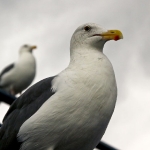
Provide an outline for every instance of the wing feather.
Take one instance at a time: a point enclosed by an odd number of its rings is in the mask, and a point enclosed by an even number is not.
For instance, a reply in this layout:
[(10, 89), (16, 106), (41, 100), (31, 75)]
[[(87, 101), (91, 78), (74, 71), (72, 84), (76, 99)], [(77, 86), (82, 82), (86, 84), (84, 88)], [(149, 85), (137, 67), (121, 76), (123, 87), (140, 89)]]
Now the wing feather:
[(7, 72), (11, 70), (14, 66), (16, 64), (13, 63), (9, 65), (5, 68), (4, 68), (0, 74), (0, 79), (2, 76), (3, 75)]
[(20, 142), (19, 144), (16, 137), (20, 128), (23, 123), (37, 111), (46, 100), (54, 94), (55, 93), (51, 90), (52, 80), (56, 77), (54, 76), (55, 77), (50, 77), (43, 80), (37, 83), (30, 88), (17, 99), (14, 102), (6, 114), (3, 120), (3, 124), (0, 130), (0, 150), (18, 150), (20, 146)]

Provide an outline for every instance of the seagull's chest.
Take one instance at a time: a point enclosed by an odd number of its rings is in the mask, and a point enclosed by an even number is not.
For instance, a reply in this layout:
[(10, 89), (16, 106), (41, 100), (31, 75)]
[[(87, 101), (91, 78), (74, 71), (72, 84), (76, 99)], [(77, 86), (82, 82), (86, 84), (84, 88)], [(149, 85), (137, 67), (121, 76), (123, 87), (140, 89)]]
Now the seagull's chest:
[[(116, 84), (114, 75), (113, 70), (111, 65), (104, 62), (105, 65), (99, 66), (98, 64), (94, 68), (89, 65), (87, 69), (85, 65), (81, 67), (71, 69), (69, 68), (63, 72), (57, 77), (53, 81), (52, 85), (52, 89), (56, 92), (50, 99), (46, 101), (36, 113), (29, 119), (22, 126), (19, 134), (23, 140), (29, 139), (31, 143), (36, 143), (33, 145), (38, 145), (36, 141), (40, 140), (41, 147), (45, 147), (46, 150), (53, 145), (53, 147), (58, 147), (58, 150), (70, 150), (69, 144), (72, 143), (72, 149), (74, 150), (73, 147), (76, 149), (90, 150), (94, 148), (103, 135), (113, 112), (116, 100)], [(33, 134), (25, 134), (30, 132)]]
[(31, 74), (34, 72), (35, 72), (35, 70), (36, 66), (34, 57), (30, 54), (26, 54), (25, 56), (22, 56), (22, 58), (19, 62), (18, 66), (17, 67), (19, 73), (23, 75), (26, 74), (26, 75)]
[[(77, 133), (79, 137), (75, 137), (78, 139), (82, 138), (83, 141), (89, 140), (94, 143), (98, 142), (104, 134), (106, 128), (111, 117), (115, 106), (117, 94), (117, 90), (115, 78), (113, 69), (109, 61), (103, 60), (99, 60), (104, 62), (97, 63), (86, 66), (78, 67), (77, 70), (79, 71), (73, 71), (69, 70), (62, 74), (62, 82), (58, 81), (59, 85), (58, 86), (56, 81), (54, 86), (58, 91), (58, 96), (56, 93), (56, 99), (60, 99), (62, 101), (57, 102), (59, 109), (62, 113), (61, 117), (62, 122), (66, 121), (69, 128), (70, 126), (70, 130), (67, 134), (72, 138), (71, 135), (76, 135)], [(59, 80), (59, 76), (58, 79)]]
[[(54, 82), (53, 87), (55, 91), (56, 88), (57, 93), (54, 97), (56, 96), (58, 101), (60, 100), (59, 104), (64, 106), (61, 108), (64, 109), (63, 113), (66, 113), (65, 116), (72, 114), (73, 117), (78, 119), (78, 121), (84, 124), (89, 121), (93, 123), (93, 127), (99, 126), (103, 121), (101, 121), (106, 119), (106, 123), (107, 123), (111, 116), (115, 105), (117, 93), (117, 90), (115, 78), (112, 66), (108, 60), (106, 59), (99, 59), (101, 60), (96, 60), (91, 63), (85, 65), (78, 66), (77, 68), (69, 69), (62, 73)], [(73, 123), (77, 122), (77, 120), (73, 118)], [(82, 113), (83, 117), (81, 115)]]
[(19, 81), (17, 80), (19, 83), (18, 83), (19, 85), (21, 81), (22, 80), (25, 82), (27, 80), (28, 82), (28, 78), (30, 80), (32, 80), (35, 75), (35, 72), (36, 66), (34, 57), (30, 54), (29, 56), (27, 55), (26, 57), (26, 55), (22, 57), (22, 58), (16, 66), (16, 71), (15, 69), (16, 73), (17, 71), (16, 78), (21, 78), (21, 80), (20, 79)]
[(88, 100), (84, 100), (85, 103), (89, 101), (92, 101), (94, 104), (94, 101), (107, 97), (114, 94), (116, 97), (116, 92), (117, 90), (115, 77), (113, 69), (111, 63), (105, 58), (98, 58), (95, 60), (92, 61), (94, 62), (89, 62), (89, 64), (81, 65), (79, 67), (79, 65), (72, 69), (68, 68), (69, 69), (65, 71), (54, 81), (53, 88), (59, 91), (63, 90), (63, 92), (66, 88), (66, 91), (65, 92), (69, 94), (72, 93), (72, 94), (76, 93), (75, 95), (83, 98), (84, 99), (88, 98)]

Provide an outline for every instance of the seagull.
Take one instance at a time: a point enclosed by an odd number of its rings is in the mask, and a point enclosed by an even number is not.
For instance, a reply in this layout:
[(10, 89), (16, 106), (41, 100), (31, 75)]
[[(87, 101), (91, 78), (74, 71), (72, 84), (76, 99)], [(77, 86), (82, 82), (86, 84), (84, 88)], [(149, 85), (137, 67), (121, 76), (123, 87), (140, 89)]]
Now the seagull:
[(24, 90), (31, 84), (35, 76), (36, 68), (36, 64), (34, 56), (32, 54), (32, 50), (36, 48), (36, 46), (24, 45), (20, 48), (19, 54), (19, 58), (18, 62), (14, 63), (13, 63), (9, 65), (5, 68), (2, 71), (0, 75), (0, 88), (4, 90), (10, 94), (13, 95), (15, 95), (22, 92)]
[(86, 24), (79, 26), (75, 31), (71, 39), (70, 46), (70, 62), (67, 68), (55, 76), (44, 79), (40, 81), (27, 90), (13, 103), (3, 119), (3, 124), (0, 130), (0, 150), (78, 150), (93, 150), (99, 142), (103, 135), (106, 129), (114, 110), (117, 96), (117, 89), (115, 77), (112, 65), (103, 52), (103, 48), (105, 43), (110, 40), (118, 40), (123, 38), (122, 33), (118, 30), (107, 30), (102, 28), (98, 25), (93, 23), (86, 23)]

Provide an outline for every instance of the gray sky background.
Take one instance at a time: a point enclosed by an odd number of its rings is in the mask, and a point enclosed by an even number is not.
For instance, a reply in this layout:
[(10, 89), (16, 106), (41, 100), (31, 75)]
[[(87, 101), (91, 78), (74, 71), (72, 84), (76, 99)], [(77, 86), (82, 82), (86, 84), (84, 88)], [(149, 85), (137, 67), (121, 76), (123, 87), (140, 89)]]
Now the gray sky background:
[[(102, 140), (122, 150), (134, 150), (149, 149), (150, 133), (150, 91), (149, 93), (150, 85), (150, 44), (149, 40), (150, 34), (150, 2), (147, 0), (101, 0), (55, 0), (56, 1), (48, 0), (39, 1), (35, 0), (12, 0), (0, 0), (0, 71), (7, 65), (17, 60), (18, 58), (18, 50), (22, 45), (27, 43), (37, 45), (38, 49), (34, 51), (34, 55), (37, 61), (37, 72), (36, 77), (33, 83), (35, 83), (44, 78), (57, 74), (67, 66), (69, 62), (69, 51), (70, 39), (75, 29), (80, 25), (84, 23), (91, 22), (96, 23), (107, 29), (120, 29), (123, 33), (124, 39), (116, 42), (114, 41), (107, 42), (104, 49), (104, 52), (108, 57), (112, 63), (115, 71), (118, 88), (118, 98), (116, 108), (112, 118), (105, 134)], [(9, 107), (1, 103), (0, 110), (0, 121), (2, 120), (3, 116), (8, 108)]]

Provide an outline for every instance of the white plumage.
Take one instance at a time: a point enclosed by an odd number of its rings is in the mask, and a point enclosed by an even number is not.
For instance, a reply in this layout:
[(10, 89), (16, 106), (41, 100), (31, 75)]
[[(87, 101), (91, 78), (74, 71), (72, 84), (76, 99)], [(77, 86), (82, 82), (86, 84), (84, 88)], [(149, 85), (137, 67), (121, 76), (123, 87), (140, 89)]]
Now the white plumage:
[[(56, 93), (46, 101), (36, 113), (24, 123), (20, 129), (19, 134), (19, 139), (24, 142), (20, 150), (28, 149), (29, 150), (38, 148), (40, 150), (53, 149), (64, 150), (92, 150), (97, 144), (102, 137), (104, 133), (113, 112), (115, 105), (117, 94), (117, 90), (115, 78), (113, 69), (111, 64), (107, 58), (103, 53), (103, 46), (107, 39), (102, 39), (105, 37), (99, 35), (108, 32), (102, 29), (97, 25), (95, 24), (87, 24), (79, 27), (75, 32), (72, 38), (71, 43), (71, 58), (69, 66), (63, 71), (53, 80), (52, 84), (52, 88)], [(89, 31), (85, 30), (89, 27)]]
[(20, 50), (19, 53), (19, 58), (18, 62), (15, 63), (8, 66), (1, 72), (0, 77), (0, 87), (9, 93), (13, 95), (20, 93), (30, 85), (33, 80), (35, 76), (36, 68), (36, 64), (35, 59), (32, 53), (32, 50), (36, 48), (36, 46), (24, 45), (23, 45)]
[[(122, 39), (122, 33), (117, 30), (105, 30), (95, 24), (89, 23), (81, 26), (74, 32), (71, 41), (70, 49), (71, 57), (69, 66), (63, 71), (56, 76), (45, 79), (36, 84), (26, 91), (21, 97), (16, 100), (7, 113), (4, 119), (4, 123), (2, 126), (0, 134), (1, 139), (0, 142), (0, 150), (35, 150), (33, 149), (42, 150), (93, 150), (101, 139), (106, 129), (114, 110), (117, 94), (117, 90), (114, 72), (111, 64), (107, 57), (103, 53), (103, 47), (106, 41), (114, 39), (115, 40)], [(15, 123), (12, 122), (14, 118)], [(21, 145), (18, 143), (21, 142)]]

